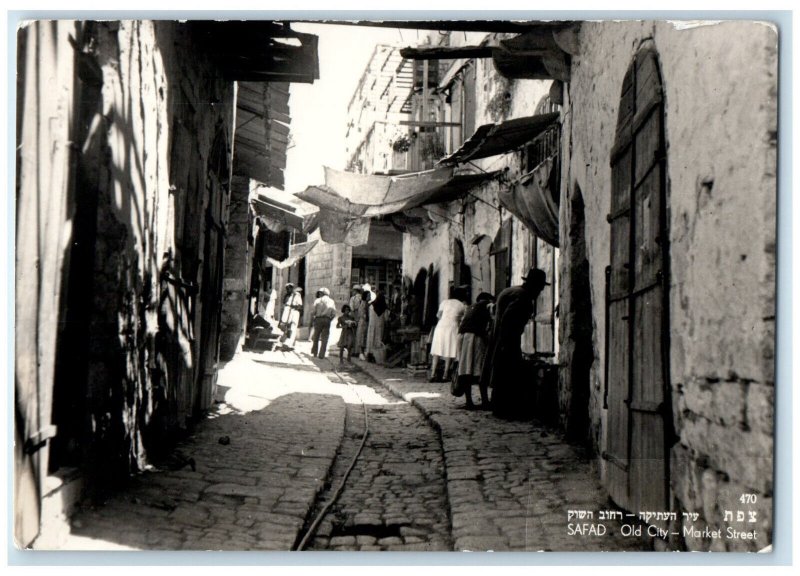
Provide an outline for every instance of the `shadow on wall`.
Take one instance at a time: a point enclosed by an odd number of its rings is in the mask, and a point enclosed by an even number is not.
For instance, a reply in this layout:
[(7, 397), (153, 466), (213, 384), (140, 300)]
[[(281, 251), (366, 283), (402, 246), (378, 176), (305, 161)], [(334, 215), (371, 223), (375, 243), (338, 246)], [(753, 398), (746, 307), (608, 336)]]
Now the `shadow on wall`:
[[(217, 114), (198, 115), (184, 88), (170, 84), (170, 55), (162, 54), (160, 47), (181, 44), (179, 28), (147, 21), (116, 23), (86, 23), (82, 31), (79, 72), (75, 88), (81, 90), (75, 124), (80, 153), (76, 159), (72, 248), (63, 283), (64, 291), (54, 395), (58, 436), (53, 443), (53, 467), (84, 464), (99, 486), (111, 486), (144, 467), (147, 461), (164, 454), (194, 413), (196, 378), (195, 311), (204, 215), (202, 211), (208, 167), (206, 161)], [(176, 141), (176, 125), (194, 138)], [(206, 89), (220, 91), (214, 83)], [(167, 115), (177, 109), (174, 120)]]

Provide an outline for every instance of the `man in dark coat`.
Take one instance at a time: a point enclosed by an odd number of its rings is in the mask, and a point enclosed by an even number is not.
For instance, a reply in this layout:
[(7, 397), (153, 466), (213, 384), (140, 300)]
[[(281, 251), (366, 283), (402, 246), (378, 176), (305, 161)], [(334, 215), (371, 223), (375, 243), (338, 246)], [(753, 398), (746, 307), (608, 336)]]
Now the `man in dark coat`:
[(498, 417), (511, 418), (524, 416), (525, 412), (530, 412), (532, 407), (527, 407), (521, 402), (524, 383), (522, 376), (521, 336), (533, 312), (534, 302), (547, 283), (545, 271), (531, 267), (521, 286), (515, 286), (504, 289), (497, 298), (495, 309), (495, 321), (482, 374), (482, 385), (492, 387), (492, 397), (491, 401), (493, 413)]

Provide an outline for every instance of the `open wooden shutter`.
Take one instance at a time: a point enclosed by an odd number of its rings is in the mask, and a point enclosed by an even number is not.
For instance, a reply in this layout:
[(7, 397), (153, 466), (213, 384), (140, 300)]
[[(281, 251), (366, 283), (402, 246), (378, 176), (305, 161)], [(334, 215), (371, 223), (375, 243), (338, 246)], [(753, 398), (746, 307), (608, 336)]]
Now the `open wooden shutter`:
[(494, 266), (494, 293), (496, 297), (504, 289), (511, 286), (511, 253), (512, 231), (512, 219), (510, 218), (503, 222), (498, 232), (492, 245), (491, 254), (493, 258)]
[(30, 22), (18, 32), (19, 57), (17, 147), (17, 200), (15, 304), (15, 413), (14, 480), (14, 538), (20, 546), (29, 546), (39, 533), (43, 481), (48, 471), (48, 442), (57, 432), (51, 418), (56, 349), (57, 324), (61, 313), (60, 297), (62, 284), (67, 228), (67, 207), (72, 186), (71, 154), (71, 121), (75, 108), (73, 85), (76, 54), (69, 41), (78, 35), (76, 23), (65, 21)]

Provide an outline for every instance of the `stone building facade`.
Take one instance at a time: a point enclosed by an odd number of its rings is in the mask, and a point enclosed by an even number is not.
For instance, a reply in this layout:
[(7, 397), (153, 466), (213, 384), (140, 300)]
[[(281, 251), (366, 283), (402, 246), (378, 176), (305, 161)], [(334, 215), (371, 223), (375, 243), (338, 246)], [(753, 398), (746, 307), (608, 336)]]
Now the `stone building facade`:
[[(435, 276), (440, 300), (445, 298), (453, 285), (469, 284), (472, 298), (484, 290), (496, 295), (502, 288), (519, 283), (539, 254), (539, 262), (552, 262), (546, 267), (550, 283), (557, 283), (557, 270), (552, 264), (558, 251), (539, 239), (499, 204), (498, 191), (503, 184), (496, 179), (471, 189), (461, 200), (436, 206), (436, 215), (423, 236), (403, 234), (403, 275), (407, 282), (413, 283), (423, 270)], [(438, 127), (439, 139), (445, 143), (444, 152), (451, 155), (472, 135), (463, 127), (476, 127), (509, 119), (533, 115), (538, 105), (548, 97), (550, 83), (542, 80), (518, 79), (510, 80), (498, 74), (490, 59), (473, 59), (469, 61), (439, 61), (440, 78), (446, 79), (436, 97), (440, 102), (430, 108), (439, 110), (438, 119), (444, 122), (461, 122), (459, 126)], [(522, 160), (520, 154), (505, 154), (472, 161), (470, 170), (503, 173), (507, 179), (520, 174)], [(471, 33), (453, 33), (443, 37), (437, 33), (429, 39), (453, 47), (479, 44), (487, 34)], [(531, 322), (524, 335), (523, 350), (534, 353), (535, 322)], [(553, 315), (551, 310), (549, 351), (553, 352), (559, 344), (554, 340)], [(539, 303), (540, 310), (554, 297), (553, 290), (548, 290)], [(458, 279), (459, 271), (464, 266), (468, 268), (469, 280)], [(505, 247), (509, 252), (498, 254), (496, 250)], [(438, 157), (426, 161), (432, 166)]]
[[(663, 192), (664, 285), (667, 293), (662, 319), (666, 382), (662, 408), (666, 434), (660, 453), (670, 463), (666, 473), (670, 509), (678, 512), (677, 530), (683, 539), (684, 513), (700, 513), (699, 524), (771, 533), (773, 449), (777, 120), (777, 30), (767, 23), (735, 22), (691, 26), (662, 22), (583, 23), (579, 34), (580, 52), (574, 57), (564, 105), (565, 158), (561, 210), (562, 238), (569, 239), (565, 251), (567, 258), (579, 225), (583, 229), (591, 295), (594, 356), (591, 372), (591, 428), (597, 452), (607, 451), (614, 424), (604, 404), (609, 349), (604, 275), (612, 247), (612, 227), (606, 219), (613, 211), (612, 156), (625, 77), (636, 58), (648, 51), (658, 64), (663, 106), (663, 146), (656, 152), (664, 157)], [(754, 550), (769, 541), (711, 540), (688, 536), (683, 543), (688, 549)], [(562, 266), (562, 317), (577, 305), (569, 299), (571, 277), (566, 264)], [(756, 494), (757, 504), (741, 504), (741, 494)], [(609, 482), (611, 463), (602, 459), (603, 477)], [(737, 522), (736, 511), (747, 509), (748, 523)], [(644, 252), (644, 240), (636, 238), (634, 246)], [(642, 431), (633, 428), (633, 443)], [(583, 217), (572, 212), (582, 205)], [(751, 510), (758, 521), (749, 522)], [(632, 484), (647, 481), (630, 478)]]
[[(47, 533), (55, 517), (67, 513), (68, 500), (113, 487), (167, 452), (171, 442), (212, 403), (222, 328), (221, 315), (226, 260), (245, 262), (247, 222), (242, 219), (241, 194), (247, 202), (247, 179), (265, 174), (249, 158), (245, 147), (234, 157), (237, 79), (268, 82), (273, 64), (266, 61), (257, 73), (229, 67), (254, 37), (293, 36), (293, 32), (281, 24), (204, 23), (155, 21), (39, 21), (27, 23), (18, 30), (18, 151), (17, 196), (15, 422), (15, 539), (21, 547), (55, 535)], [(300, 34), (294, 61), (305, 70), (283, 70), (282, 80), (314, 81), (317, 43)], [(225, 244), (229, 223), (236, 239), (244, 234), (245, 242)], [(239, 288), (226, 282), (229, 295)]]
[(345, 143), (350, 170), (363, 173), (375, 173), (406, 169), (404, 156), (394, 153), (393, 145), (405, 131), (400, 125), (400, 121), (409, 119), (412, 82), (412, 63), (403, 59), (395, 46), (380, 44), (375, 47), (348, 105), (347, 114), (348, 120)]
[[(436, 208), (439, 218), (421, 235), (404, 234), (403, 271), (412, 280), (423, 270), (438, 272), (439, 300), (463, 271), (459, 259), (469, 268), (473, 296), (488, 287), (496, 293), (499, 264), (495, 255), (484, 261), (506, 220), (510, 220), (510, 284), (517, 284), (528, 265), (554, 262), (553, 349), (559, 365), (558, 399), (559, 423), (573, 440), (588, 445), (597, 454), (598, 472), (613, 502), (634, 514), (654, 512), (651, 523), (671, 527), (669, 541), (657, 540), (656, 547), (695, 550), (758, 550), (771, 542), (773, 478), (777, 112), (777, 32), (769, 23), (582, 22), (557, 33), (557, 56), (568, 66), (550, 79), (504, 79), (490, 57), (473, 59), (477, 125), (531, 115), (545, 96), (560, 100), (561, 157), (558, 249), (534, 239), (519, 219), (500, 208), (496, 194), (507, 181), (502, 178), (470, 191), (464, 198)], [(523, 154), (513, 151), (471, 163), (482, 171), (503, 170), (510, 180), (522, 172)], [(705, 525), (723, 530), (758, 531), (758, 540), (704, 537), (690, 528)], [(497, 44), (500, 36), (455, 34), (453, 45)], [(521, 345), (535, 350), (538, 313)], [(532, 33), (540, 41), (552, 32), (543, 28)]]
[[(380, 44), (375, 47), (348, 105), (346, 139), (347, 171), (367, 174), (382, 173), (401, 173), (407, 171), (409, 166), (406, 152), (395, 150), (395, 144), (408, 130), (399, 123), (410, 118), (413, 76), (413, 64), (400, 56), (398, 47)], [(352, 246), (345, 243), (331, 244), (321, 239), (319, 231), (311, 234), (310, 239), (319, 239), (319, 243), (305, 260), (306, 295), (310, 304), (317, 289), (327, 287), (338, 306), (348, 301), (354, 284), (370, 283), (374, 287), (380, 286), (385, 290), (400, 278), (396, 271), (401, 261), (402, 234), (385, 222), (372, 221), (367, 244)], [(304, 310), (303, 323), (307, 326), (311, 324), (312, 308), (309, 304)]]

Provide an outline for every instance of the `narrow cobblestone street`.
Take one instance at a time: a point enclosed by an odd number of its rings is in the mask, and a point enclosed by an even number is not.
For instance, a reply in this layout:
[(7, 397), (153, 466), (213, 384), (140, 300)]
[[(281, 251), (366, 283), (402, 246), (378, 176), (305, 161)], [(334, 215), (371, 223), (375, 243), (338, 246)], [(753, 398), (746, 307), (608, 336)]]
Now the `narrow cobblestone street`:
[[(446, 497), (442, 451), (438, 434), (414, 406), (378, 388), (376, 392), (384, 402), (366, 406), (369, 435), (341, 494), (326, 516), (308, 550), (396, 550), (415, 551), (452, 549)], [(365, 429), (365, 412), (360, 406), (348, 403), (345, 435), (330, 481), (331, 488), (320, 500), (320, 508), (329, 501), (334, 490), (343, 480), (346, 471), (359, 448)], [(349, 371), (346, 367), (325, 372), (331, 380), (339, 378), (354, 383), (370, 380), (361, 370)], [(335, 367), (327, 360), (314, 360), (322, 369)]]
[(368, 414), (369, 434), (343, 489), (304, 547), (309, 550), (508, 551), (600, 551), (643, 550), (647, 546), (635, 537), (622, 537), (616, 523), (604, 521), (605, 535), (568, 534), (568, 510), (578, 509), (600, 511), (608, 508), (589, 460), (563, 441), (557, 432), (533, 423), (500, 421), (487, 412), (464, 410), (464, 399), (451, 397), (446, 386), (414, 378), (401, 369), (388, 369), (362, 362), (340, 368), (337, 359), (310, 359), (304, 341), (295, 352), (241, 353), (221, 371), (215, 408), (177, 448), (170, 460), (134, 478), (128, 488), (101, 503), (85, 507), (75, 516), (66, 549), (255, 550), (294, 550), (318, 514), (337, 489), (361, 443), (364, 432), (364, 405)]

